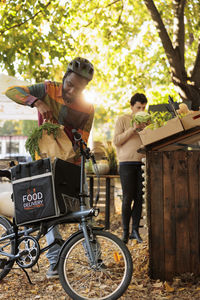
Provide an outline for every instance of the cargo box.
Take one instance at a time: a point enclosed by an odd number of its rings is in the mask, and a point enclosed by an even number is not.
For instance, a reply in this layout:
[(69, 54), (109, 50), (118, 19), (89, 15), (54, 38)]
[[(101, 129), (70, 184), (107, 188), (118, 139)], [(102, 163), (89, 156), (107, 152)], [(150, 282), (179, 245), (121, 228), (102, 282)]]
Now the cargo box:
[(36, 222), (58, 216), (72, 211), (79, 210), (80, 167), (57, 158), (52, 165), (50, 158), (45, 158), (32, 162), (18, 165), (12, 168), (11, 169), (11, 177), (13, 192), (13, 197), (14, 203), (16, 224), (21, 225)]
[(140, 137), (143, 145), (147, 145), (158, 141), (175, 134), (183, 131), (184, 129), (182, 124), (179, 118), (177, 117), (176, 117), (172, 119), (168, 121), (167, 121), (166, 125), (163, 126), (153, 130), (149, 128), (143, 130), (139, 132)]
[(196, 112), (189, 114), (186, 116), (181, 118), (181, 121), (184, 128), (186, 130), (190, 129), (197, 126), (200, 126), (200, 111), (196, 111)]

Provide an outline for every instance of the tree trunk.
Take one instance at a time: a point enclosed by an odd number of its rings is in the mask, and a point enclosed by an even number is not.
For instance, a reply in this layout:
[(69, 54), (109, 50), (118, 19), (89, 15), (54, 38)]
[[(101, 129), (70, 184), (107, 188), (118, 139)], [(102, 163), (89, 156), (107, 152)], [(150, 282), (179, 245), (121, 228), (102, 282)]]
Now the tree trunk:
[(159, 35), (168, 60), (169, 61), (172, 77), (172, 81), (176, 87), (180, 96), (183, 101), (191, 101), (192, 105), (191, 106), (192, 110), (199, 110), (200, 106), (200, 38), (199, 42), (196, 59), (194, 64), (193, 71), (189, 77), (185, 68), (184, 56), (185, 46), (185, 36), (184, 13), (184, 9), (186, 4), (186, 0), (174, 0), (174, 40), (173, 45), (169, 36), (160, 14), (153, 0), (144, 0), (145, 5), (149, 11), (157, 29)]
[(192, 102), (191, 107), (192, 110), (199, 110), (200, 108), (200, 90), (198, 86), (196, 84), (192, 85), (187, 83), (188, 82), (183, 82), (177, 83), (177, 82), (173, 80), (173, 77), (172, 80), (174, 84), (177, 88), (180, 96), (183, 101), (190, 101)]

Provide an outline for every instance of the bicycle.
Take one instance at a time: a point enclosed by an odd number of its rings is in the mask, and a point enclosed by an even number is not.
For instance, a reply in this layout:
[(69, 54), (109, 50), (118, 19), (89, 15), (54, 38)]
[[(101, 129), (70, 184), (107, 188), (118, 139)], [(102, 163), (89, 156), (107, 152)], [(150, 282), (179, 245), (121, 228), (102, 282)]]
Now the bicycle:
[[(14, 216), (12, 223), (7, 217), (0, 216), (0, 281), (10, 272), (15, 262), (25, 272), (31, 284), (30, 278), (25, 269), (32, 268), (37, 262), (41, 254), (60, 241), (56, 240), (51, 244), (41, 249), (39, 244), (40, 238), (44, 236), (50, 227), (60, 224), (79, 223), (79, 230), (75, 232), (62, 244), (57, 263), (59, 279), (63, 288), (68, 295), (73, 299), (79, 300), (84, 299), (118, 299), (127, 289), (132, 278), (133, 266), (131, 255), (127, 247), (118, 237), (111, 233), (104, 230), (104, 228), (93, 227), (92, 223), (92, 219), (98, 216), (100, 210), (95, 207), (87, 208), (85, 203), (85, 199), (89, 195), (84, 191), (85, 169), (85, 161), (91, 159), (94, 166), (96, 168), (95, 158), (78, 132), (73, 130), (75, 142), (79, 145), (81, 157), (80, 188), (79, 200), (80, 206), (80, 210), (38, 222), (31, 222), (27, 224), (22, 228), (16, 224)], [(95, 203), (97, 203), (99, 195), (98, 189)]]

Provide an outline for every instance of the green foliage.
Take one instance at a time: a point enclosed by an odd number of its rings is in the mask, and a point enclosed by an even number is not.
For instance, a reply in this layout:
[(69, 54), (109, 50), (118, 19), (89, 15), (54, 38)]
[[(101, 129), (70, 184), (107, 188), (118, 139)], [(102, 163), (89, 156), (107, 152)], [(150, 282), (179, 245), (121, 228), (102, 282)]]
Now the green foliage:
[(169, 95), (174, 99), (172, 100), (179, 102), (181, 101), (179, 96), (175, 89), (175, 87), (171, 82), (170, 84), (166, 86), (164, 85), (156, 85), (156, 86), (149, 89), (148, 90), (146, 94), (148, 99), (148, 105), (154, 105), (164, 103), (168, 103)]
[(60, 125), (46, 122), (40, 126), (34, 129), (30, 136), (28, 138), (25, 145), (26, 150), (29, 151), (30, 154), (33, 160), (35, 160), (35, 156), (36, 152), (39, 154), (40, 154), (39, 145), (39, 141), (42, 137), (43, 130), (45, 130), (49, 136), (52, 133), (55, 139), (59, 133), (59, 131)]
[(0, 126), (0, 135), (16, 135), (17, 133), (17, 128), (18, 122), (9, 120), (8, 120), (4, 122), (2, 126), (1, 128)]
[(170, 112), (161, 112), (157, 111), (155, 112), (150, 112), (151, 118), (151, 123), (147, 126), (144, 128), (148, 128), (152, 129), (152, 130), (163, 126), (166, 125), (167, 121), (173, 118), (172, 117), (172, 116)]
[(87, 160), (85, 166), (86, 172), (89, 174), (94, 173), (93, 170), (93, 165), (91, 160)]
[(160, 112), (158, 111), (154, 112), (150, 111), (149, 113), (145, 112), (139, 112), (133, 115), (133, 117), (131, 121), (131, 127), (135, 121), (137, 124), (145, 123), (148, 124), (145, 128), (155, 129), (165, 125), (168, 120), (172, 119), (172, 114), (169, 112)]
[(29, 136), (34, 129), (38, 127), (38, 122), (33, 120), (24, 120), (18, 121), (8, 120), (4, 122), (0, 128), (0, 135), (18, 135)]
[(38, 122), (34, 120), (23, 120), (22, 123), (22, 135), (25, 136), (30, 136), (30, 135), (33, 131), (35, 129), (38, 127)]
[[(53, 78), (56, 72), (55, 65), (55, 59), (59, 60), (61, 63), (65, 63), (66, 49), (72, 48), (69, 41), (70, 34), (65, 31), (66, 25), (65, 21), (67, 13), (67, 2), (63, 5), (58, 1), (37, 1), (29, 0), (23, 1), (18, 0), (14, 1), (8, 1), (0, 6), (0, 40), (1, 44), (0, 55), (0, 65), (6, 69), (13, 77), (17, 72), (21, 74), (22, 72), (25, 79), (34, 79), (38, 82), (47, 78)], [(66, 37), (62, 37), (64, 32)]]
[(118, 173), (118, 163), (116, 151), (115, 147), (113, 146), (111, 141), (107, 141), (104, 145), (103, 149), (105, 152), (106, 157), (108, 161), (110, 170), (109, 173), (109, 174), (113, 174), (113, 175)]
[[(107, 0), (101, 1), (90, 1), (84, 0), (78, 1), (35, 1), (31, 0), (21, 1), (8, 1), (1, 6), (0, 13), (2, 17), (0, 21), (0, 40), (1, 44), (0, 57), (0, 65), (8, 70), (9, 74), (13, 76), (17, 72), (23, 75), (24, 79), (34, 79), (38, 82), (45, 79), (61, 79), (63, 73), (69, 60), (76, 55), (82, 55), (91, 59), (95, 66), (95, 77), (92, 84), (100, 91), (106, 95), (107, 101), (111, 99), (117, 100), (120, 93), (120, 100), (124, 96), (129, 98), (130, 94), (139, 89), (143, 90), (149, 87), (159, 71), (163, 72), (163, 60), (165, 56), (161, 45), (157, 40), (157, 35), (151, 23), (149, 15), (144, 5), (141, 5), (140, 1), (129, 1), (124, 4), (120, 1), (111, 2)], [(156, 73), (150, 70), (156, 66)], [(161, 66), (157, 64), (161, 57)]]
[[(88, 88), (93, 88), (102, 95), (102, 107), (96, 108), (95, 125), (97, 129), (100, 122), (111, 122), (115, 116), (127, 110), (127, 103), (134, 92), (144, 92), (150, 100), (151, 105), (166, 102), (171, 80), (171, 71), (165, 53), (150, 15), (144, 3), (138, 0), (113, 1), (105, 0), (94, 1), (82, 0), (78, 1), (58, 0), (22, 0), (8, 0), (1, 3), (0, 8), (0, 67), (7, 70), (10, 76), (19, 74), (26, 80), (39, 82), (47, 79), (61, 80), (68, 62), (75, 56), (83, 56), (91, 60), (95, 67), (95, 76)], [(195, 60), (200, 32), (199, 20), (200, 10), (199, 1), (192, 0), (187, 2), (185, 13), (185, 65), (189, 72)], [(173, 24), (174, 20), (173, 9), (173, 1), (154, 1), (157, 6), (170, 37), (173, 36)], [(178, 92), (174, 91), (172, 96), (175, 100), (179, 100)]]

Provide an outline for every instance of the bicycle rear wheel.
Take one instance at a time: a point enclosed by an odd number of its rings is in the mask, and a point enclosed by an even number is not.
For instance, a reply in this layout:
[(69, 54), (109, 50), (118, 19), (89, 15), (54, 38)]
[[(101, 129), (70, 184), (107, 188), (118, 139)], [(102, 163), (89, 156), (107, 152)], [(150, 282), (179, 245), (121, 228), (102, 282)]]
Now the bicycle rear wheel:
[(11, 241), (9, 238), (2, 241), (1, 240), (5, 235), (6, 237), (7, 230), (11, 229), (12, 227), (12, 226), (9, 221), (5, 218), (0, 216), (0, 281), (8, 274), (12, 267), (14, 263), (14, 260), (12, 260), (8, 257), (4, 255), (1, 254), (2, 251), (7, 253), (10, 254), (14, 254), (15, 252), (14, 241)]
[(131, 256), (129, 251), (125, 244), (117, 237), (111, 233), (99, 230), (93, 230), (94, 239), (91, 243), (97, 263), (95, 267), (90, 264), (86, 249), (84, 236), (82, 232), (73, 238), (67, 243), (62, 252), (60, 257), (58, 270), (61, 283), (65, 291), (71, 298), (76, 300), (87, 299), (108, 299), (112, 300), (117, 299), (125, 292), (129, 285), (132, 277), (133, 267)]

